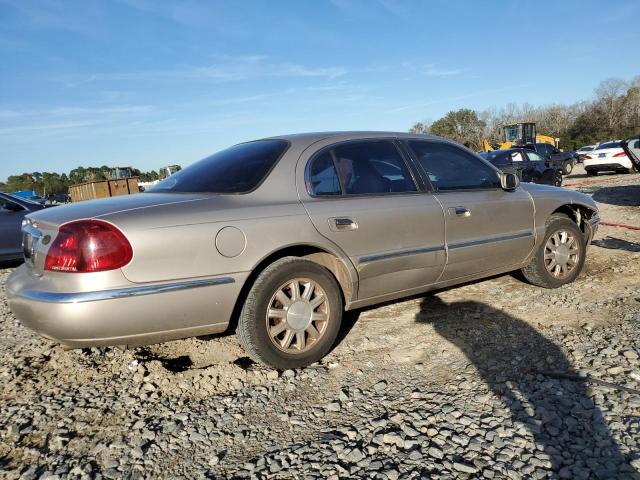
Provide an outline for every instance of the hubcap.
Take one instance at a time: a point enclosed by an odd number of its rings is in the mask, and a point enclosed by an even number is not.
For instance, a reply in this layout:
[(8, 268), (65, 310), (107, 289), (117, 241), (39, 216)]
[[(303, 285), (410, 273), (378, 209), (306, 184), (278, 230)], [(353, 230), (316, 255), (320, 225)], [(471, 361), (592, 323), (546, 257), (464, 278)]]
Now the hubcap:
[(325, 292), (319, 284), (311, 279), (301, 278), (293, 278), (278, 288), (271, 298), (266, 315), (266, 325), (270, 340), (279, 350), (292, 354), (298, 354), (311, 348), (324, 334), (327, 328), (329, 316), (329, 304)]
[(578, 263), (580, 258), (580, 250), (578, 242), (571, 232), (564, 230), (559, 230), (552, 235), (547, 241), (544, 252), (544, 260), (545, 266), (548, 272), (555, 277), (561, 279), (569, 276)]

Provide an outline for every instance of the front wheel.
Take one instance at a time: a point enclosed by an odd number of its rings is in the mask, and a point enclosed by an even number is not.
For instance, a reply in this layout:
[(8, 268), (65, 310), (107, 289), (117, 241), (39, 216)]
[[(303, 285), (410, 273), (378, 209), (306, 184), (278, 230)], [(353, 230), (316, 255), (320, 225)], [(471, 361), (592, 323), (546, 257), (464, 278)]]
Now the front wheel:
[(333, 275), (325, 268), (313, 262), (295, 257), (285, 257), (268, 266), (257, 278), (250, 290), (239, 318), (237, 333), (241, 344), (249, 356), (256, 361), (280, 370), (304, 367), (319, 360), (327, 354), (335, 341), (341, 324), (343, 305), (339, 287)]
[(554, 214), (548, 219), (546, 232), (543, 242), (529, 264), (521, 270), (523, 275), (531, 284), (546, 288), (558, 288), (575, 280), (584, 266), (586, 247), (583, 233), (576, 224), (566, 216), (561, 214)]
[(559, 187), (561, 187), (562, 186), (563, 178), (561, 173), (560, 172), (556, 172), (556, 173), (554, 176), (553, 185)]

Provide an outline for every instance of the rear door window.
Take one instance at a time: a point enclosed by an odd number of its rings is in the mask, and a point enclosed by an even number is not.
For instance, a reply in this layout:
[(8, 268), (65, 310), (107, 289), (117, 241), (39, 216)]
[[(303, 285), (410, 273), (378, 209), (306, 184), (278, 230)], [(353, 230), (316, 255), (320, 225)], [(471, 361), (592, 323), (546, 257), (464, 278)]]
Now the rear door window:
[(543, 161), (544, 159), (540, 154), (534, 151), (527, 151), (527, 156), (528, 156), (530, 161)]
[(313, 195), (337, 195), (336, 185), (339, 185), (339, 193), (346, 195), (365, 195), (412, 192), (418, 191), (416, 185), (403, 158), (397, 148), (390, 140), (351, 142), (333, 147), (313, 159), (309, 169), (308, 182), (309, 192)]

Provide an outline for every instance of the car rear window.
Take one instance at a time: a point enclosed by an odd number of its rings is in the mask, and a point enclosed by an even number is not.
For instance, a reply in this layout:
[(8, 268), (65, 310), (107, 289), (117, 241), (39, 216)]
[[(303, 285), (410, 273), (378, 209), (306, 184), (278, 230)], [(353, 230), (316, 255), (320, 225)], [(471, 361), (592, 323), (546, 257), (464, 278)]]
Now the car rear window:
[(621, 143), (619, 142), (608, 142), (610, 143), (605, 143), (597, 146), (595, 149), (596, 150), (612, 148), (621, 148)]
[(185, 193), (189, 192), (218, 193), (246, 193), (253, 190), (259, 186), (289, 146), (286, 140), (261, 140), (236, 145), (214, 154), (189, 166), (170, 176), (161, 182), (147, 190), (147, 192), (166, 192)]

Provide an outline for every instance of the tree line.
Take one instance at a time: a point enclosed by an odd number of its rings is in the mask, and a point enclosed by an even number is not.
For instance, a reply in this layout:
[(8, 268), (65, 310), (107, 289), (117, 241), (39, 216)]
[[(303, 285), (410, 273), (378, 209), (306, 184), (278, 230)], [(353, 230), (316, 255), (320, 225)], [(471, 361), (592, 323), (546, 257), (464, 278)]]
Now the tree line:
[[(26, 190), (34, 190), (39, 195), (68, 193), (68, 186), (87, 181), (100, 180), (104, 180), (109, 178), (112, 168), (104, 165), (99, 167), (84, 167), (80, 166), (72, 170), (68, 173), (37, 172), (25, 173), (19, 175), (9, 176), (5, 182), (0, 182), (0, 191), (7, 192), (12, 192)], [(140, 181), (146, 182), (160, 179), (160, 174), (156, 171), (143, 172), (137, 169), (132, 169), (133, 176), (138, 176)]]
[(520, 104), (510, 103), (499, 109), (493, 108), (481, 111), (464, 108), (456, 111), (450, 111), (443, 117), (435, 121), (418, 122), (411, 127), (410, 133), (428, 133), (445, 137), (466, 145), (475, 150), (481, 150), (483, 137), (491, 143), (502, 143), (502, 126), (520, 122), (535, 122), (537, 133), (560, 139), (560, 148), (567, 150), (574, 150), (584, 145), (589, 145), (613, 139), (622, 139), (640, 133), (640, 74), (629, 81), (614, 78), (605, 80), (596, 88), (592, 99), (568, 105), (557, 104), (537, 107), (527, 103)]

